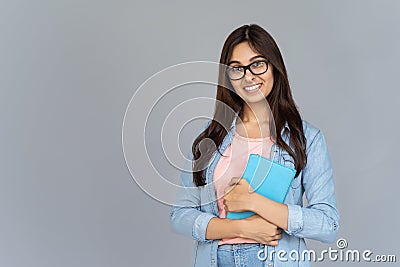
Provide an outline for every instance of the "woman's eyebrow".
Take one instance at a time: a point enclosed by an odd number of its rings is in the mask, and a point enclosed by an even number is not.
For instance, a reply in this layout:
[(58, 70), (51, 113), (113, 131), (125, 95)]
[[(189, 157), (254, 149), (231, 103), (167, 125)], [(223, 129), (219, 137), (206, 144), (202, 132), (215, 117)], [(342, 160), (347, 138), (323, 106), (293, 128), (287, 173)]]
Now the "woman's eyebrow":
[[(257, 55), (251, 58), (250, 59), (249, 61), (251, 61), (258, 58), (265, 58), (265, 57), (261, 55)], [(229, 61), (228, 65), (235, 63), (241, 64), (241, 62), (236, 60), (232, 60), (230, 61)]]

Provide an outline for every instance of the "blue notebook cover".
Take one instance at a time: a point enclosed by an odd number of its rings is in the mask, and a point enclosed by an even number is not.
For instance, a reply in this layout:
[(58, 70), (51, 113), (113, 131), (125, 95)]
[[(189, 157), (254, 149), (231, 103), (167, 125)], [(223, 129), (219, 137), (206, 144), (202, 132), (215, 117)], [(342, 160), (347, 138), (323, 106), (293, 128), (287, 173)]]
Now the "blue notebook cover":
[[(272, 200), (283, 203), (295, 176), (296, 170), (283, 165), (257, 154), (250, 154), (245, 170), (242, 176), (251, 185), (255, 192), (260, 194)], [(243, 212), (227, 212), (227, 218), (232, 219), (238, 219), (247, 218), (255, 213), (250, 211)]]

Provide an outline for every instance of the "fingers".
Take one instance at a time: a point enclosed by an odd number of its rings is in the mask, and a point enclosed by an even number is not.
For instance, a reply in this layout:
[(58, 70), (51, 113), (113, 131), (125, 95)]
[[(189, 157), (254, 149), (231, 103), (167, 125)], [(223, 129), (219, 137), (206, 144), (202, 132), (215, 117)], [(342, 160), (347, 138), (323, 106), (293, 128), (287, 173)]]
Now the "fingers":
[(271, 237), (272, 241), (276, 241), (281, 239), (282, 237), (282, 235), (280, 234), (276, 235)]
[(231, 179), (231, 180), (225, 188), (224, 191), (225, 194), (229, 193), (233, 188), (235, 188), (236, 185), (240, 183), (240, 179), (241, 179), (243, 178), (239, 178), (235, 177)]
[(233, 177), (229, 183), (228, 185), (231, 186), (238, 184), (242, 178), (240, 177)]
[(280, 234), (273, 236), (267, 238), (267, 240), (262, 240), (264, 241), (260, 243), (262, 243), (270, 246), (277, 246), (279, 242), (279, 241), (282, 237), (282, 235)]
[(274, 240), (274, 241), (267, 242), (269, 243), (266, 245), (273, 246), (277, 246), (278, 244), (278, 240)]
[(226, 201), (224, 198), (223, 202), (224, 208), (226, 211), (229, 211), (229, 209), (227, 205), (226, 206)]
[(270, 246), (277, 246), (279, 242), (279, 240), (275, 240), (265, 241), (265, 240), (261, 242), (260, 243)]
[(234, 187), (229, 185), (224, 189), (224, 193), (225, 195), (231, 191)]

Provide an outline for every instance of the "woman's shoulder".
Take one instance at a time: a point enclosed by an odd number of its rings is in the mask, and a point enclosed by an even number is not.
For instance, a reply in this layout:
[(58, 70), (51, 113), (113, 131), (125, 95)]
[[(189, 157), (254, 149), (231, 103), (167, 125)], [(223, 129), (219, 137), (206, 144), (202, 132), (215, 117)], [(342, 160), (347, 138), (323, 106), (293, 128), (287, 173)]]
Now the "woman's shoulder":
[(308, 142), (314, 139), (318, 134), (322, 134), (321, 130), (317, 127), (308, 121), (303, 119), (302, 121), (303, 129), (305, 136)]

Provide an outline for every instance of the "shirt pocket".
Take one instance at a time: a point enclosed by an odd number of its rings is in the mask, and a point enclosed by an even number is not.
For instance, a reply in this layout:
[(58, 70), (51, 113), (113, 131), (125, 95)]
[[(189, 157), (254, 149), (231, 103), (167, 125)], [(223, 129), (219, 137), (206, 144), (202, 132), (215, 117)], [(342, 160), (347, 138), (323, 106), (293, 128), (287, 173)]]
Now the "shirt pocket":
[[(295, 167), (294, 160), (287, 151), (283, 151), (281, 157), (282, 155), (282, 164), (290, 168), (295, 169)], [(301, 185), (301, 172), (293, 181), (291, 185), (291, 188), (294, 189), (298, 189)]]

